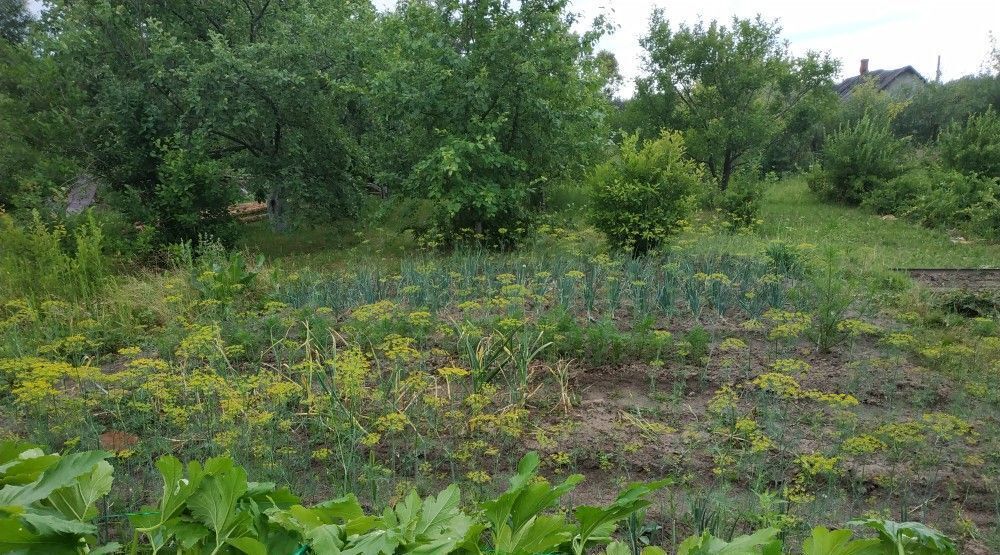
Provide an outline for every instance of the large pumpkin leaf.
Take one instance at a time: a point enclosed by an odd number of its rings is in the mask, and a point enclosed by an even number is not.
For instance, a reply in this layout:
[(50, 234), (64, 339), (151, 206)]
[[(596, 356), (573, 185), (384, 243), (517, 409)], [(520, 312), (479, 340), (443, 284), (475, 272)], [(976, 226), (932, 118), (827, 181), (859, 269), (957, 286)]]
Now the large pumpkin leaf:
[(803, 555), (879, 555), (883, 553), (879, 539), (852, 539), (853, 533), (849, 530), (829, 530), (824, 527), (817, 527), (812, 530), (812, 536), (804, 541), (803, 548)]
[(74, 484), (56, 490), (46, 499), (49, 503), (67, 517), (82, 521), (92, 518), (96, 515), (95, 505), (98, 500), (106, 495), (111, 491), (113, 479), (113, 468), (108, 462), (101, 460), (90, 473), (80, 476)]
[(238, 510), (237, 503), (240, 498), (247, 490), (247, 479), (245, 470), (241, 467), (235, 466), (229, 458), (215, 458), (205, 462), (205, 476), (201, 481), (200, 488), (187, 499), (187, 506), (193, 516), (215, 534), (217, 545), (222, 545), (227, 539), (243, 536), (251, 519), (249, 514)]
[(0, 489), (0, 507), (15, 505), (26, 506), (46, 498), (54, 491), (74, 484), (79, 477), (91, 472), (97, 464), (112, 454), (102, 451), (88, 451), (63, 456), (53, 465), (45, 470), (34, 482), (22, 486), (12, 485), (7, 485)]

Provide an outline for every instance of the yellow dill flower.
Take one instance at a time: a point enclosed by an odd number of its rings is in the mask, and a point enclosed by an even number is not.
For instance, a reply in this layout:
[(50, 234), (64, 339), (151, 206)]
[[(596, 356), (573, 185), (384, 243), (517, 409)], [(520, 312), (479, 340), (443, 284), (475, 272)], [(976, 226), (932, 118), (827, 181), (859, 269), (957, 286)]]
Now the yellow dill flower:
[(754, 379), (752, 383), (761, 389), (775, 393), (782, 397), (797, 398), (801, 396), (802, 392), (801, 387), (798, 382), (790, 376), (783, 374), (772, 372), (763, 374)]
[(360, 442), (363, 446), (368, 447), (372, 447), (378, 444), (381, 440), (381, 434), (377, 433), (369, 433), (363, 437)]
[(416, 311), (408, 314), (407, 318), (410, 324), (416, 326), (429, 326), (431, 322), (431, 316), (430, 312), (424, 311)]
[(464, 368), (452, 366), (449, 366), (438, 369), (438, 374), (446, 379), (451, 378), (459, 378), (467, 376), (471, 373)]
[(351, 313), (351, 317), (355, 320), (362, 322), (372, 322), (386, 320), (392, 317), (393, 313), (398, 306), (390, 300), (383, 300), (375, 303), (359, 306), (354, 308)]
[(726, 352), (741, 351), (747, 349), (747, 343), (741, 339), (734, 337), (729, 337), (722, 341), (719, 347), (720, 351)]
[(466, 478), (470, 481), (477, 484), (485, 484), (490, 482), (492, 478), (487, 472), (480, 470), (474, 470), (466, 473)]
[(717, 390), (708, 404), (709, 411), (715, 414), (721, 414), (727, 411), (734, 410), (738, 399), (738, 395), (728, 383)]
[(811, 369), (811, 365), (804, 361), (797, 359), (778, 359), (773, 362), (771, 366), (774, 371), (785, 374), (805, 374)]
[(812, 477), (819, 475), (839, 474), (840, 472), (837, 466), (839, 459), (838, 457), (828, 457), (816, 453), (799, 455), (795, 460), (795, 463), (805, 475)]
[(869, 454), (886, 449), (887, 447), (886, 443), (877, 438), (872, 435), (866, 434), (847, 438), (841, 445), (841, 450), (846, 453), (855, 456), (860, 455)]
[(973, 428), (969, 423), (958, 417), (942, 412), (934, 412), (932, 413), (923, 413), (922, 419), (929, 429), (940, 438), (946, 441), (960, 437), (966, 437), (973, 434)]
[(379, 431), (389, 433), (398, 433), (403, 431), (409, 422), (408, 416), (400, 412), (392, 412), (379, 417), (376, 421), (375, 426)]
[(924, 425), (919, 422), (913, 421), (902, 422), (885, 424), (876, 429), (873, 434), (879, 437), (889, 444), (899, 446), (920, 444), (926, 442)]
[(854, 337), (862, 335), (877, 335), (881, 330), (875, 325), (856, 319), (852, 319), (848, 318), (838, 322), (836, 327), (838, 331), (842, 332)]

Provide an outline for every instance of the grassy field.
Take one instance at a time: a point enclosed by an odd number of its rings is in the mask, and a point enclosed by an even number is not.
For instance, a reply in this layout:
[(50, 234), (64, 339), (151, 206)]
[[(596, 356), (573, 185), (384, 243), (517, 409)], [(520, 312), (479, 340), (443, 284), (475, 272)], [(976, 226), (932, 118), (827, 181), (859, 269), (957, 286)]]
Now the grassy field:
[(770, 188), (761, 229), (751, 234), (727, 235), (699, 226), (658, 255), (636, 260), (608, 253), (587, 227), (543, 226), (531, 247), (516, 253), (398, 254), (370, 229), (333, 228), (280, 237), (251, 227), (243, 246), (269, 258), (261, 267), (249, 256), (215, 247), (176, 253), (172, 270), (113, 277), (97, 292), (62, 298), (35, 296), (4, 300), (0, 329), (0, 415), (5, 435), (36, 442), (51, 450), (108, 449), (120, 478), (107, 500), (108, 513), (142, 511), (136, 491), (159, 491), (156, 457), (169, 454), (186, 460), (228, 454), (254, 478), (289, 486), (309, 503), (353, 492), (368, 509), (400, 501), (412, 487), (425, 494), (459, 482), (469, 507), (505, 489), (504, 477), (526, 452), (540, 454), (539, 472), (555, 483), (576, 472), (587, 479), (565, 498), (566, 503), (610, 503), (627, 481), (671, 478), (642, 517), (622, 529), (674, 550), (687, 535), (707, 531), (725, 538), (765, 527), (780, 529), (790, 545), (798, 545), (813, 525), (837, 526), (862, 515), (922, 521), (952, 534), (969, 554), (1000, 550), (1000, 417), (1000, 329), (996, 299), (936, 294), (903, 279), (855, 280), (901, 266), (991, 266), (1000, 252), (996, 246), (952, 242), (946, 234), (817, 202), (797, 179)]

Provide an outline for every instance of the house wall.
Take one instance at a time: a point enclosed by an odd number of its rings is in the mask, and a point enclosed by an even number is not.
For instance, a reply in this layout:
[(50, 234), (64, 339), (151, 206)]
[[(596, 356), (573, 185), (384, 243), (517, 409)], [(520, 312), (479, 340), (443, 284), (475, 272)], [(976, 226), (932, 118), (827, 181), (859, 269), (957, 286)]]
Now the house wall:
[(897, 77), (885, 90), (891, 94), (908, 95), (912, 95), (921, 88), (925, 86), (925, 82), (917, 76), (911, 73), (906, 73)]

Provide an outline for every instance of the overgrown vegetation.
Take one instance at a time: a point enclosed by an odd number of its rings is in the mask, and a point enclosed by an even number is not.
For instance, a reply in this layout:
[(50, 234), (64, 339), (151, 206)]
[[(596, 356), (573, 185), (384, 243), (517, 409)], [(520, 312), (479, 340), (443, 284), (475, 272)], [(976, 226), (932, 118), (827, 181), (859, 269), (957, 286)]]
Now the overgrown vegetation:
[[(895, 95), (867, 82), (840, 100), (832, 89), (837, 67), (824, 52), (793, 56), (778, 23), (757, 18), (673, 24), (654, 11), (643, 45), (646, 64), (633, 99), (614, 98), (621, 79), (613, 54), (595, 50), (612, 21), (579, 22), (567, 0), (415, 0), (379, 11), (369, 1), (50, 2), (37, 22), (0, 0), (0, 468), (0, 553), (337, 554), (446, 553), (541, 554), (925, 555), (1000, 551), (1000, 432), (997, 423), (1000, 317), (987, 272), (949, 292), (915, 283), (898, 267), (995, 266), (1000, 253), (1000, 189), (996, 76), (987, 74)], [(265, 221), (236, 221), (259, 209)]]

